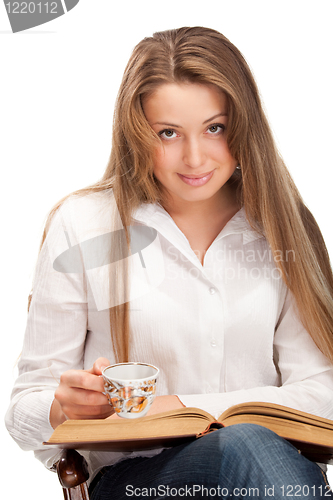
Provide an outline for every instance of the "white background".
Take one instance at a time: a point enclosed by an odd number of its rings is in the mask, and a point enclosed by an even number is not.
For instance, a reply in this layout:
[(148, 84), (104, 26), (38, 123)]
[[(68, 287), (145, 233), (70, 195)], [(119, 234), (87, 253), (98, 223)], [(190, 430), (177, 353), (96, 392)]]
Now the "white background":
[[(311, 2), (304, 0), (219, 0), (214, 2), (130, 0), (123, 2), (111, 0), (81, 0), (77, 6), (67, 14), (49, 23), (21, 33), (12, 34), (4, 5), (0, 3), (0, 38), (1, 72), (0, 84), (1, 246), (2, 285), (0, 302), (2, 327), (1, 370), (2, 391), (1, 416), (5, 414), (16, 373), (15, 365), (22, 346), (26, 317), (26, 305), (44, 221), (49, 209), (61, 197), (100, 178), (108, 161), (110, 146), (113, 105), (124, 67), (135, 44), (155, 31), (184, 26), (202, 25), (221, 31), (242, 51), (255, 74), (276, 139), (289, 169), (307, 204), (319, 223), (331, 255), (333, 251), (333, 236), (331, 230), (331, 208), (333, 171), (332, 148), (333, 83), (332, 68), (333, 33), (331, 0)], [(60, 500), (62, 493), (55, 474), (50, 473), (28, 452), (22, 452), (1, 424), (1, 472), (11, 491), (12, 499)], [(333, 484), (333, 470), (328, 473)]]

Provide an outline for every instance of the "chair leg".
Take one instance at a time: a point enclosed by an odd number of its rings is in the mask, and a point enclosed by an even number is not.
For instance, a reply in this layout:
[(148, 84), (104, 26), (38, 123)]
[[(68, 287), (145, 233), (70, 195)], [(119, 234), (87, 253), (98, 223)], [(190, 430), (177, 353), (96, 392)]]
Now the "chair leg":
[(65, 500), (89, 500), (89, 494), (87, 484), (86, 482), (89, 476), (86, 460), (75, 450), (69, 450), (63, 450), (61, 457), (57, 465), (57, 472), (60, 483), (63, 488), (63, 492)]
[(89, 500), (89, 495), (88, 488), (86, 482), (83, 483), (73, 488), (63, 488), (64, 499), (67, 500)]

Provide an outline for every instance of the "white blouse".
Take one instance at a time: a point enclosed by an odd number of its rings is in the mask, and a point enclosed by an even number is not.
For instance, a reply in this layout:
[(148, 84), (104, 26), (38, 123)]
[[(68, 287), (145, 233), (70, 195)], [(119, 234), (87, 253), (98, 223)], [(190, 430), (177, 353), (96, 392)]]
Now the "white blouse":
[[(131, 331), (130, 360), (150, 363), (159, 366), (158, 395), (177, 394), (184, 405), (202, 408), (217, 417), (231, 405), (247, 401), (262, 401), (286, 405), (333, 420), (333, 366), (318, 349), (298, 318), (290, 295), (273, 260), (298, 258), (291, 252), (273, 255), (266, 240), (249, 226), (243, 208), (229, 221), (208, 249), (202, 265), (190, 246), (188, 240), (162, 206), (149, 204), (140, 207), (134, 214), (135, 224), (151, 228), (148, 237), (136, 238), (136, 247), (129, 258), (131, 285), (129, 293)], [(57, 460), (60, 451), (43, 445), (53, 432), (49, 419), (49, 412), (61, 374), (68, 369), (89, 369), (98, 357), (103, 356), (115, 363), (111, 342), (108, 309), (120, 301), (109, 292), (109, 275), (111, 267), (120, 263), (110, 261), (105, 235), (111, 243), (116, 231), (122, 228), (111, 190), (82, 197), (70, 197), (62, 206), (53, 219), (46, 241), (39, 256), (34, 279), (34, 290), (19, 369), (6, 419), (7, 428), (22, 449), (35, 451), (35, 455), (50, 469)], [(134, 455), (129, 453), (82, 452), (88, 461), (91, 477), (100, 467)], [(134, 454), (149, 456), (161, 451), (155, 450)]]

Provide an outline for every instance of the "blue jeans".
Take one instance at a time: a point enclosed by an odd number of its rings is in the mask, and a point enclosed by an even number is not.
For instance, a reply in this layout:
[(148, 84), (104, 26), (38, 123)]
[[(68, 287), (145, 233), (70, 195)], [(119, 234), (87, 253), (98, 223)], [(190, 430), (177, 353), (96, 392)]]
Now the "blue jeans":
[(230, 427), (217, 430), (190, 443), (167, 449), (158, 455), (149, 458), (141, 457), (127, 459), (112, 466), (107, 467), (105, 473), (95, 487), (91, 496), (91, 500), (113, 500), (151, 498), (195, 498), (238, 499), (281, 499), (296, 498), (315, 499), (333, 497), (324, 473), (317, 464), (300, 455), (295, 447), (271, 431), (261, 426), (249, 424), (239, 424)]

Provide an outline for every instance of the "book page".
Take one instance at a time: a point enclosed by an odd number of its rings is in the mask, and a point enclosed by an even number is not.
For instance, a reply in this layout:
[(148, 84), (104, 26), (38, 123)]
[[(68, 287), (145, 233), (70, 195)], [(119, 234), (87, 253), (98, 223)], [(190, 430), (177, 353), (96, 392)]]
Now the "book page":
[(228, 409), (220, 416), (218, 420), (227, 425), (227, 420), (234, 415), (250, 414), (255, 415), (265, 415), (277, 418), (295, 421), (296, 422), (302, 422), (326, 429), (333, 430), (333, 421), (291, 408), (280, 405), (260, 402), (250, 402), (233, 406)]
[(266, 427), (276, 433), (280, 436), (288, 440), (311, 443), (333, 449), (333, 432), (327, 429), (311, 425), (306, 423), (272, 417), (264, 415), (243, 414), (241, 415), (233, 415), (226, 419), (225, 427), (241, 423), (252, 423)]

